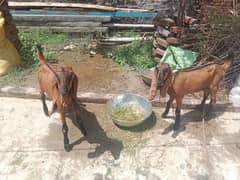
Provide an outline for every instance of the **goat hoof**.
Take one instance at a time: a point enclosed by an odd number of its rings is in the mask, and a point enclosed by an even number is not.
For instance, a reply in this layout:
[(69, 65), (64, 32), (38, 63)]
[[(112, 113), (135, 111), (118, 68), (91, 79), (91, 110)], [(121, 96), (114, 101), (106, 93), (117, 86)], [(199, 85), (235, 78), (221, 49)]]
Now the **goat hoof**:
[(64, 148), (66, 152), (70, 152), (72, 149), (72, 145), (68, 144), (66, 144), (65, 143)]

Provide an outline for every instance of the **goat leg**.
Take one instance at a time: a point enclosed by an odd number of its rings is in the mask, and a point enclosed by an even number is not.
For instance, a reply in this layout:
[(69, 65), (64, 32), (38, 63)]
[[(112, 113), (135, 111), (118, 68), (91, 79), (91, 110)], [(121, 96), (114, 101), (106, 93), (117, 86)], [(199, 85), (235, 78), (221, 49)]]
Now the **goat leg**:
[(68, 133), (68, 129), (67, 124), (65, 118), (65, 114), (64, 109), (60, 108), (59, 110), (60, 112), (62, 123), (62, 131), (64, 138), (64, 147), (65, 151), (69, 152), (72, 148), (73, 147), (69, 144)]
[(43, 105), (44, 114), (47, 116), (49, 116), (48, 110), (45, 99), (45, 95), (44, 92), (41, 92), (41, 98)]
[(174, 99), (173, 95), (172, 97), (171, 95), (170, 98), (167, 103), (165, 111), (163, 112), (161, 116), (162, 118), (166, 118), (166, 117), (169, 112), (169, 110)]
[(70, 144), (69, 143), (68, 134), (67, 136), (68, 132), (68, 128), (66, 123), (66, 121), (64, 125), (63, 123), (62, 130), (64, 137), (64, 147), (65, 151), (69, 152), (72, 148)]
[[(215, 104), (216, 104), (216, 95), (218, 90), (218, 86), (214, 86), (216, 87), (212, 87), (210, 90), (211, 98), (209, 105), (208, 111), (206, 113), (207, 116), (209, 116), (210, 113), (213, 109)], [(211, 117), (209, 117), (207, 117), (209, 118)]]
[(163, 112), (161, 116), (162, 118), (166, 118), (168, 113), (169, 113), (170, 106), (170, 102), (168, 100), (165, 111)]
[(176, 109), (175, 114), (176, 118), (175, 116), (175, 122), (173, 128), (174, 131), (177, 131), (179, 129), (180, 125), (180, 110), (178, 109)]
[(54, 113), (57, 108), (57, 105), (55, 101), (54, 100), (52, 104), (52, 108), (51, 111), (47, 114), (50, 116)]
[(209, 89), (205, 89), (204, 91), (203, 98), (200, 105), (196, 105), (198, 106), (196, 108), (198, 109), (203, 113), (205, 103), (209, 95), (210, 94)]
[(180, 125), (180, 114), (182, 106), (182, 101), (183, 97), (181, 96), (177, 97), (176, 98), (177, 106), (175, 112), (175, 122), (173, 128), (174, 131), (177, 131), (179, 129)]

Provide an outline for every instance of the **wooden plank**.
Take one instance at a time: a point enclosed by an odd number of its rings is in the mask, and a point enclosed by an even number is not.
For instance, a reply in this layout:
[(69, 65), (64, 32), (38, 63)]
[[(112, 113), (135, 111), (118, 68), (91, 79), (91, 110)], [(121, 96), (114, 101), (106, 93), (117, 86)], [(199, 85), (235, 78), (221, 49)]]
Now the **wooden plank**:
[(18, 15), (14, 14), (13, 17), (13, 18), (15, 22), (20, 21), (27, 21), (44, 22), (54, 21), (71, 22), (87, 21), (100, 22), (109, 22), (111, 21), (111, 17), (109, 16), (96, 16), (78, 15), (70, 15), (72, 16), (66, 15)]
[(50, 22), (52, 21), (48, 22), (43, 22), (27, 21), (17, 21), (14, 23), (18, 26), (52, 26), (69, 27), (102, 27), (102, 23), (98, 22)]
[(117, 8), (116, 6), (115, 10), (124, 11), (130, 11), (143, 12), (151, 12), (149, 10), (143, 9), (127, 8)]
[(156, 27), (152, 24), (127, 24), (113, 23), (108, 23), (110, 24), (106, 24), (103, 26), (114, 28), (112, 27), (123, 28), (147, 28), (152, 29)]
[(109, 6), (97, 5), (90, 4), (72, 3), (59, 3), (53, 2), (55, 3), (47, 2), (21, 2), (9, 1), (8, 3), (10, 8), (22, 8), (37, 7), (35, 8), (43, 7), (47, 7), (64, 8), (77, 8), (90, 9), (94, 9), (108, 11), (114, 11), (118, 10), (125, 11), (132, 11), (147, 12), (148, 10), (143, 9), (139, 9), (121, 8), (117, 8)]
[(149, 40), (153, 38), (147, 37), (149, 38), (143, 37), (121, 37), (117, 38), (119, 37), (116, 37), (112, 38), (100, 39), (101, 42), (129, 42), (141, 40)]
[(9, 3), (8, 1), (9, 7), (13, 8), (19, 8), (34, 7), (38, 7), (36, 8), (43, 7), (53, 7), (70, 8), (78, 8), (95, 9), (109, 11), (114, 11), (115, 9), (114, 7), (98, 5), (87, 4), (73, 3), (59, 3), (53, 2), (55, 3), (49, 2), (18, 2), (10, 1)]
[(106, 27), (57, 27), (41, 26), (17, 26), (18, 29), (21, 29), (26, 31), (39, 30), (49, 30), (55, 32), (66, 32), (70, 33), (73, 32), (71, 33), (82, 32), (90, 32), (88, 33), (97, 32), (107, 32), (108, 30), (108, 28)]

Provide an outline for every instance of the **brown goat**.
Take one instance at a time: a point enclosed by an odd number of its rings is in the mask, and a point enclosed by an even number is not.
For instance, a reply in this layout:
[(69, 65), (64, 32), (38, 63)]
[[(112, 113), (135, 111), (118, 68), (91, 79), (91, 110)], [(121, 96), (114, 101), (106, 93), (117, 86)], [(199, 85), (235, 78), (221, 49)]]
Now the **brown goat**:
[[(50, 117), (55, 110), (57, 108), (60, 113), (62, 124), (62, 130), (64, 137), (64, 147), (66, 151), (70, 151), (72, 147), (69, 143), (68, 135), (68, 129), (67, 124), (65, 118), (67, 112), (71, 112), (73, 116), (72, 120), (75, 126), (80, 129), (84, 136), (86, 136), (86, 131), (80, 119), (79, 114), (79, 106), (77, 102), (77, 95), (78, 79), (76, 75), (73, 71), (71, 67), (64, 67), (66, 68), (61, 67), (56, 64), (48, 64), (45, 59), (41, 50), (41, 46), (37, 44), (37, 54), (40, 64), (38, 70), (38, 79), (40, 88), (41, 98), (43, 105), (44, 114)], [(45, 92), (53, 102), (52, 109), (49, 113), (45, 100)]]
[(204, 95), (201, 105), (202, 109), (210, 93), (211, 98), (210, 101), (210, 105), (216, 104), (216, 96), (219, 86), (220, 81), (223, 77), (226, 70), (231, 66), (232, 62), (232, 56), (228, 54), (228, 57), (224, 58), (222, 64), (218, 63), (212, 63), (196, 68), (188, 70), (184, 70), (173, 73), (167, 63), (160, 62), (156, 67), (153, 73), (151, 86), (149, 95), (149, 99), (153, 100), (156, 95), (157, 87), (158, 83), (160, 87), (160, 96), (165, 97), (168, 92), (170, 97), (167, 103), (166, 108), (161, 117), (166, 117), (169, 111), (169, 109), (175, 99), (177, 104), (175, 114), (175, 122), (173, 128), (174, 132), (179, 129), (180, 121), (180, 113), (182, 106), (182, 102), (184, 95), (191, 93), (197, 92), (203, 90)]

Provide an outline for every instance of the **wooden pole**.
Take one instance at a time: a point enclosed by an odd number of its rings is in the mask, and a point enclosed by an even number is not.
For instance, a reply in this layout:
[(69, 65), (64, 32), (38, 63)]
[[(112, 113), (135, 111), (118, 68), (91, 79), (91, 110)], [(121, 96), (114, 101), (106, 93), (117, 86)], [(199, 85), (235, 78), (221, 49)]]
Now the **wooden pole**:
[(177, 25), (181, 27), (183, 26), (184, 13), (186, 5), (186, 0), (179, 0), (179, 7), (178, 12)]
[(144, 12), (148, 12), (148, 10), (143, 9), (139, 9), (121, 8), (117, 8), (109, 6), (98, 5), (90, 4), (72, 3), (66, 3), (48, 2), (19, 2), (11, 1), (10, 3), (9, 1), (9, 6), (13, 8), (24, 8), (26, 9), (31, 7), (32, 8), (46, 7), (51, 8), (77, 8), (90, 9), (94, 9), (108, 11), (114, 11), (118, 10), (127, 11), (135, 11)]

